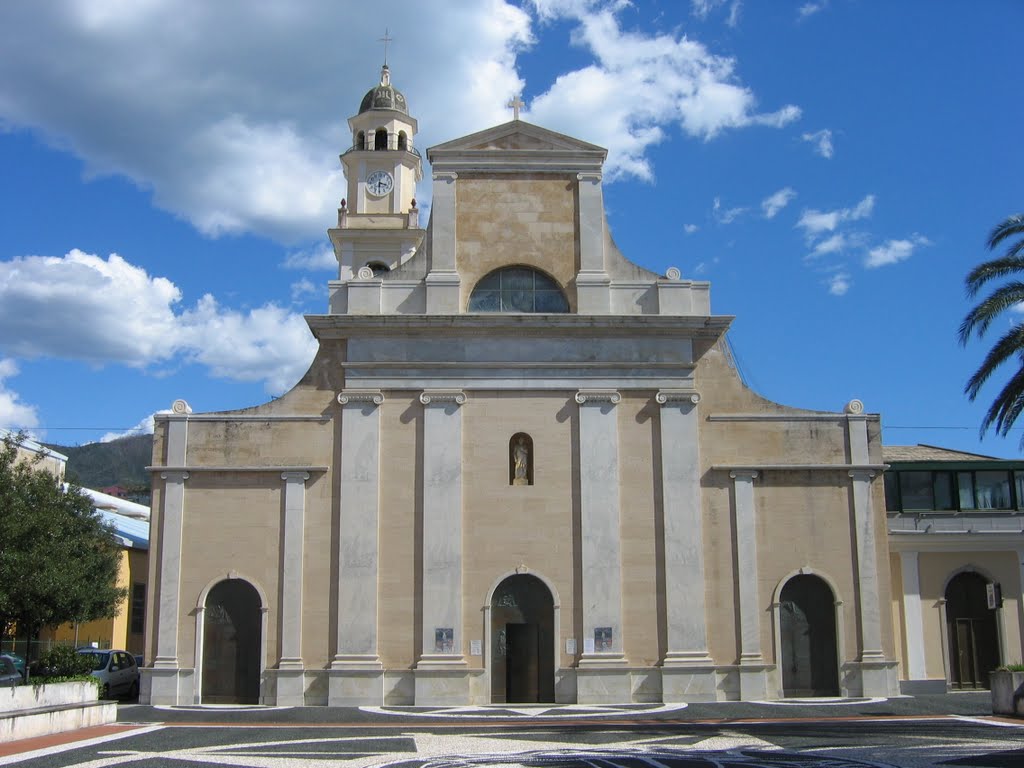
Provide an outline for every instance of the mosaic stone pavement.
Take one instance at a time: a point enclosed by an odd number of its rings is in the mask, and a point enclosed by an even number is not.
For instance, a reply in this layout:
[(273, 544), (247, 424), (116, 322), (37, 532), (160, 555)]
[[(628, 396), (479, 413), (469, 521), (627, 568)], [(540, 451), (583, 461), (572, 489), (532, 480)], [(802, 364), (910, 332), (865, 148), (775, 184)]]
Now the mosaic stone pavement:
[(0, 758), (0, 766), (16, 764), (30, 768), (107, 768), (111, 766), (197, 768), (213, 765), (246, 768), (496, 768), (715, 768), (862, 768), (869, 767), (930, 768), (960, 766), (983, 768), (1019, 768), (1024, 765), (1024, 727), (973, 718), (867, 721), (863, 719), (811, 723), (778, 721), (727, 725), (674, 723), (652, 727), (626, 727), (595, 723), (529, 728), (435, 728), (413, 731), (405, 724), (395, 728), (381, 728), (279, 723), (262, 725), (214, 724), (145, 725), (127, 734)]

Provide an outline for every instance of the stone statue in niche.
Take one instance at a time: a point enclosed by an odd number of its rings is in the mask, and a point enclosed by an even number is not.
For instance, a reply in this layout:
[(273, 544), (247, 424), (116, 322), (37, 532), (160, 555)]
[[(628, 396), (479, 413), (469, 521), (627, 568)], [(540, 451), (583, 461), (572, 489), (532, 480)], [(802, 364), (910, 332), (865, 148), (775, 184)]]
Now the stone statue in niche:
[(511, 463), (510, 472), (512, 485), (532, 485), (531, 458), (532, 442), (528, 436), (520, 433), (512, 437), (510, 455)]

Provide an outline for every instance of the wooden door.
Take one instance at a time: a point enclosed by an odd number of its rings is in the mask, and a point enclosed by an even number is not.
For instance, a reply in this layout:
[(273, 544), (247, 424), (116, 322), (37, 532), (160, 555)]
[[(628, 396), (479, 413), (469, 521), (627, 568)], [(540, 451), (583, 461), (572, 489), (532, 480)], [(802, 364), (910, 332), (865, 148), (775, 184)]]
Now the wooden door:
[(507, 662), (506, 700), (510, 702), (525, 703), (535, 703), (540, 701), (539, 676), (539, 648), (538, 625), (530, 623), (506, 624)]

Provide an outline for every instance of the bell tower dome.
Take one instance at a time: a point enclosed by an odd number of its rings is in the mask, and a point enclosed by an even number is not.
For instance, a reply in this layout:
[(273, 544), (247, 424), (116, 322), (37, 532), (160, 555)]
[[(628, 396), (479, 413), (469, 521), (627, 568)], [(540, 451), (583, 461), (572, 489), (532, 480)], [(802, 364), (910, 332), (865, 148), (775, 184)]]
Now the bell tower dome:
[(348, 201), (351, 212), (357, 214), (406, 213), (411, 209), (415, 195), (415, 185), (422, 177), (422, 160), (414, 145), (417, 122), (409, 113), (404, 95), (391, 84), (389, 67), (385, 64), (382, 68), (379, 84), (370, 89), (362, 99), (358, 113), (348, 120), (352, 138), (351, 148), (340, 156), (347, 181)]

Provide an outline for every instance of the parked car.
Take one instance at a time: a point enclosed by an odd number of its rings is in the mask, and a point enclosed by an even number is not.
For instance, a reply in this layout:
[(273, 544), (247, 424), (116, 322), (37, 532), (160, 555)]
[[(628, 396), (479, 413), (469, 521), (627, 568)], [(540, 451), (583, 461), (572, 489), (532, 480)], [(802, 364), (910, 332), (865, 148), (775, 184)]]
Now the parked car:
[(81, 648), (77, 653), (91, 656), (94, 664), (91, 675), (100, 681), (101, 691), (101, 698), (122, 697), (133, 699), (138, 696), (140, 673), (133, 655), (123, 650), (102, 650), (91, 648)]
[(12, 686), (21, 685), (24, 681), (22, 675), (18, 670), (12, 657), (5, 654), (0, 656), (0, 686)]
[(0, 656), (5, 656), (11, 659), (15, 667), (21, 675), (21, 676), (24, 681), (26, 674), (26, 660), (18, 654), (10, 651), (0, 653)]

